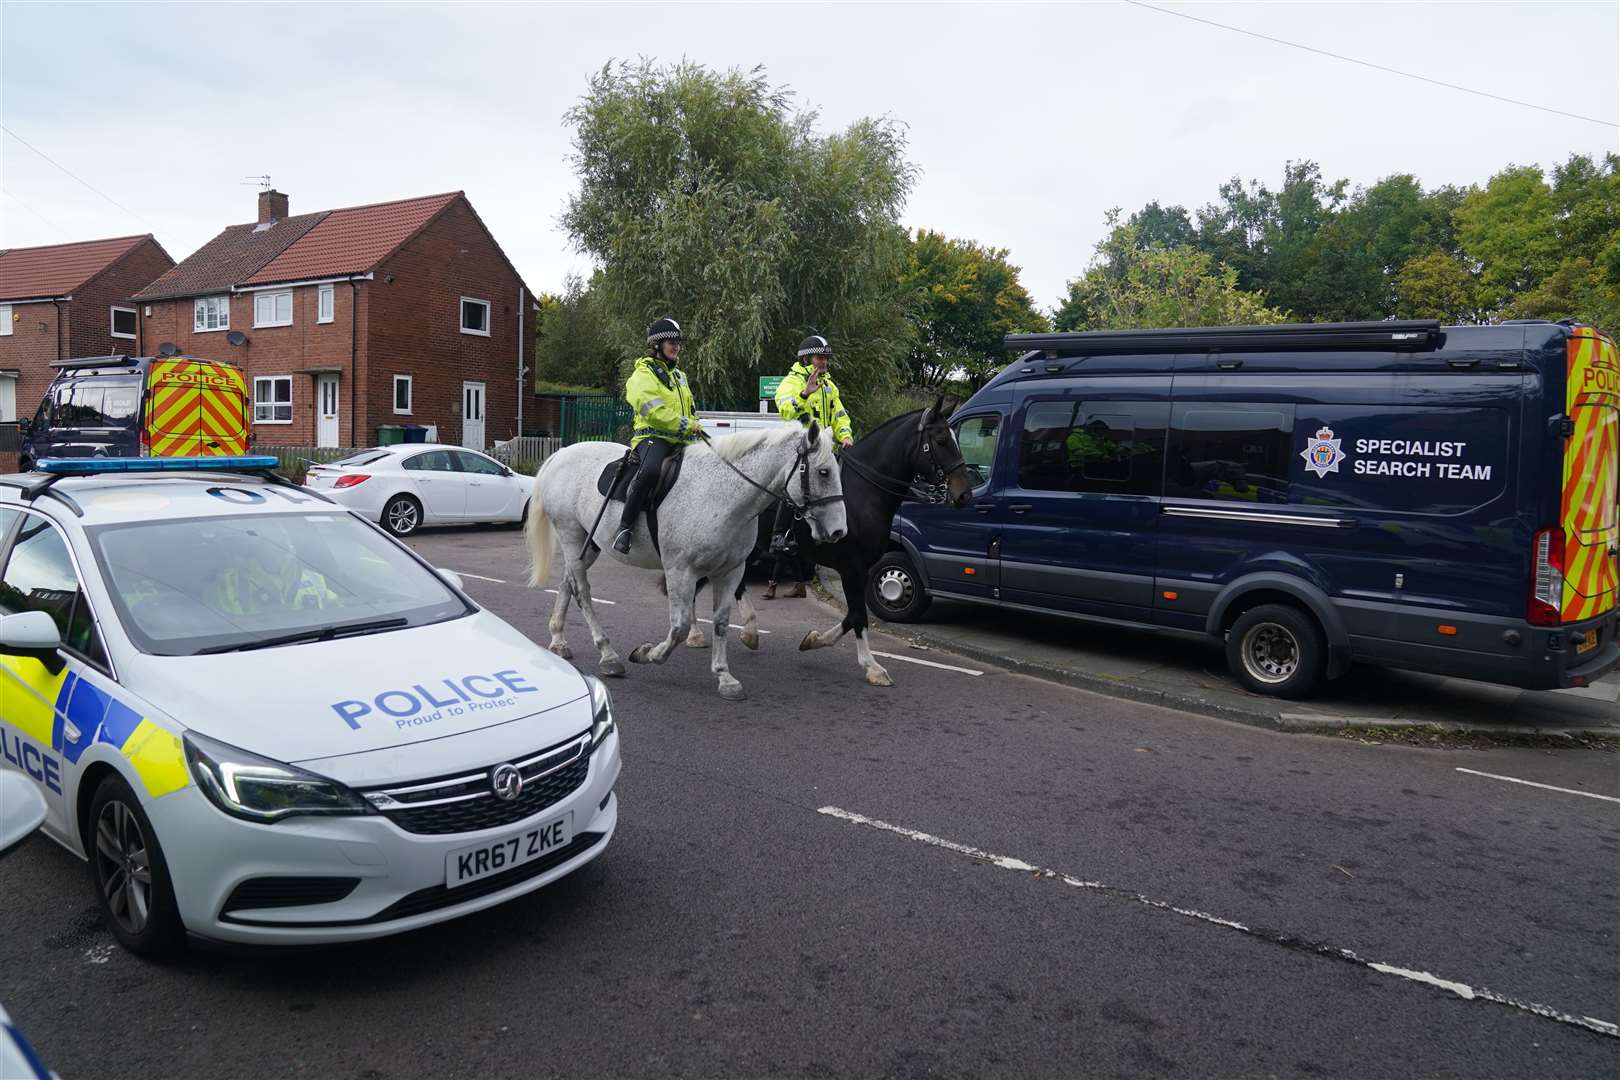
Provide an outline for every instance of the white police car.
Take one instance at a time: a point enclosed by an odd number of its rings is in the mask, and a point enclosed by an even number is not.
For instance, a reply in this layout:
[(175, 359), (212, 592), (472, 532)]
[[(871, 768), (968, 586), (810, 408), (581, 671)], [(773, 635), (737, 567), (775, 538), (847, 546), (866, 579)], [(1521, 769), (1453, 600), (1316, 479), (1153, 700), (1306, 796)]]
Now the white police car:
[(306, 944), (384, 936), (492, 906), (563, 876), (602, 853), (616, 826), (619, 743), (607, 691), (466, 598), (451, 573), (436, 571), (373, 524), (273, 475), (274, 458), (147, 459), (40, 462), (41, 473), (0, 477), (0, 766), (29, 776), (48, 799), (45, 833), (86, 859), (108, 924), (122, 945), (142, 955), (164, 955), (191, 935), (238, 942)]

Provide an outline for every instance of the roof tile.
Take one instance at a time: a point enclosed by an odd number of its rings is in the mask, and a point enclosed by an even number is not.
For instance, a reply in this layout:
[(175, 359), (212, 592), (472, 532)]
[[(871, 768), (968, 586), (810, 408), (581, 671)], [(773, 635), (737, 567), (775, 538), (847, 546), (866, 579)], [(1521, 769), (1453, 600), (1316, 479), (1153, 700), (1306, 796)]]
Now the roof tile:
[(223, 292), (240, 283), (280, 255), (319, 223), (329, 212), (324, 211), (288, 217), (262, 229), (255, 223), (230, 226), (135, 296), (135, 301), (149, 301)]
[(47, 246), (0, 250), (0, 300), (11, 300), (66, 296), (98, 275), (144, 241), (152, 239), (150, 234)]
[(451, 193), (331, 211), (322, 221), (241, 284), (256, 285), (360, 273), (371, 270), (463, 193)]

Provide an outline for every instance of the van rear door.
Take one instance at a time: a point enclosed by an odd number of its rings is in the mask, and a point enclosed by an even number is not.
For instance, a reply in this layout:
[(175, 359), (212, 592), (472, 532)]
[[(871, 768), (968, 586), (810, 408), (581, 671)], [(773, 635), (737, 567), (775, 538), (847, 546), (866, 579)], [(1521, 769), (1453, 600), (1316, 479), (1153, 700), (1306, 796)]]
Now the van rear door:
[(1564, 575), (1560, 622), (1583, 622), (1608, 613), (1615, 607), (1617, 582), (1615, 548), (1620, 535), (1617, 525), (1617, 471), (1620, 467), (1620, 362), (1614, 342), (1591, 328), (1575, 326), (1567, 342), (1567, 415), (1573, 423), (1573, 434), (1565, 443), (1562, 480), (1561, 523), (1564, 534)]
[(152, 456), (173, 457), (240, 455), (247, 451), (247, 410), (249, 406), (243, 374), (236, 366), (191, 358), (180, 357), (153, 362), (149, 373), (145, 437)]

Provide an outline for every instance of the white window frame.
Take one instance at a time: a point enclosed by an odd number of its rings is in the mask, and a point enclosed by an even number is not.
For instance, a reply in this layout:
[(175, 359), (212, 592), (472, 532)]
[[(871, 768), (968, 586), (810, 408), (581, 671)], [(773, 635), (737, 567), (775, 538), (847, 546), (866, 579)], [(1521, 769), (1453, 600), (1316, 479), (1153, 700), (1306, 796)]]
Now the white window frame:
[[(198, 297), (194, 300), (194, 333), (223, 332), (230, 330), (230, 295), (222, 295)], [(207, 312), (211, 307), (220, 317), (217, 325), (211, 326), (207, 325)]]
[(0, 336), (11, 336), (13, 332), (13, 306), (9, 304), (0, 304)]
[[(112, 337), (133, 340), (138, 337), (139, 317), (139, 312), (136, 308), (118, 305), (111, 305), (109, 312), (109, 332)], [(137, 332), (127, 333), (121, 333), (116, 330), (116, 316), (117, 312), (124, 312), (136, 317)]]
[[(492, 309), (491, 302), (474, 297), (462, 296), (458, 304), (458, 325), (462, 334), (487, 337), (491, 337)], [(469, 303), (481, 305), (485, 311), (484, 329), (480, 330), (468, 328), (464, 323), (465, 305)]]
[(335, 285), (327, 284), (318, 286), (317, 299), (318, 323), (333, 323), (335, 315)]
[[(293, 290), (274, 290), (254, 293), (254, 328), (280, 327), (293, 325)], [(277, 302), (284, 298), (286, 303), (286, 319), (277, 319), (276, 314)], [(268, 319), (261, 321), (261, 305), (268, 303), (270, 314)]]
[[(395, 374), (393, 378), (393, 414), (398, 415), (413, 415), (414, 397), (413, 376), (409, 375)], [(406, 405), (404, 409), (399, 408), (399, 386), (403, 382), (406, 388)]]
[[(290, 425), (293, 421), (293, 380), (291, 375), (255, 376), (253, 394), (253, 424), (258, 425)], [(261, 404), (258, 392), (261, 383), (269, 383), (273, 387), (269, 404)], [(276, 401), (274, 385), (285, 381), (288, 391), (286, 402)], [(275, 419), (275, 411), (284, 407), (287, 411), (287, 419)], [(261, 418), (260, 409), (269, 409), (269, 418)]]

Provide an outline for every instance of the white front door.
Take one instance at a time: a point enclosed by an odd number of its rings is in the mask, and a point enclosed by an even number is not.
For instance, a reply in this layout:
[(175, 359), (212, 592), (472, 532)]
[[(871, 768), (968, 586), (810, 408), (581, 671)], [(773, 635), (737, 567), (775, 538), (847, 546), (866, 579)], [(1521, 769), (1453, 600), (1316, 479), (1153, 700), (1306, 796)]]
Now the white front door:
[(463, 382), (463, 417), (462, 446), (481, 451), (486, 450), (485, 433), (485, 382)]
[(15, 395), (17, 378), (9, 373), (0, 373), (0, 422), (16, 421), (17, 417)]
[(319, 375), (316, 383), (318, 411), (317, 442), (318, 447), (340, 447), (339, 408), (339, 378), (335, 375)]

